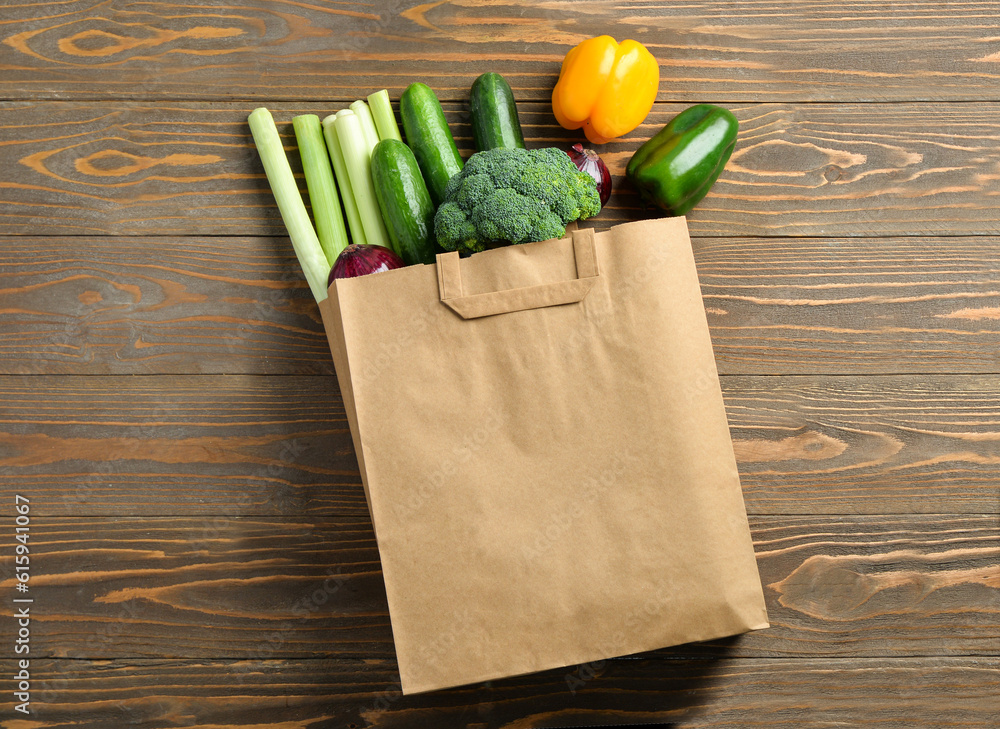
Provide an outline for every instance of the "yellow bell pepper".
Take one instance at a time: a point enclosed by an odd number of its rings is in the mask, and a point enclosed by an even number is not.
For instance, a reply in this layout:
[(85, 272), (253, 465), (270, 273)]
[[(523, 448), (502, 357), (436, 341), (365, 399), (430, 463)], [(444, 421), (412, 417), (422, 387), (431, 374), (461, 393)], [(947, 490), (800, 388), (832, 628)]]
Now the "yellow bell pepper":
[(587, 139), (596, 144), (602, 144), (627, 133), (636, 128), (646, 117), (652, 108), (659, 87), (659, 67), (657, 61), (643, 45), (633, 40), (626, 40), (619, 44), (611, 36), (603, 35), (582, 42), (568, 52), (563, 62), (559, 78), (552, 95), (553, 112), (560, 125), (567, 129), (583, 129)]

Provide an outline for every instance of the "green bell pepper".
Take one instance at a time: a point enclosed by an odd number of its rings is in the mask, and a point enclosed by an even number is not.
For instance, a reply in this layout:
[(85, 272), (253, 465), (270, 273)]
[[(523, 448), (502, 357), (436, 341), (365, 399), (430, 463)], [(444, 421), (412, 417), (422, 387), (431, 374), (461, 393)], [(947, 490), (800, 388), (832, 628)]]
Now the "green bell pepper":
[(682, 216), (704, 198), (722, 171), (734, 150), (738, 129), (738, 121), (729, 110), (709, 104), (700, 104), (691, 107), (677, 115), (661, 130), (638, 149), (631, 158), (626, 169), (626, 176), (634, 185), (644, 200), (665, 210), (669, 216)]

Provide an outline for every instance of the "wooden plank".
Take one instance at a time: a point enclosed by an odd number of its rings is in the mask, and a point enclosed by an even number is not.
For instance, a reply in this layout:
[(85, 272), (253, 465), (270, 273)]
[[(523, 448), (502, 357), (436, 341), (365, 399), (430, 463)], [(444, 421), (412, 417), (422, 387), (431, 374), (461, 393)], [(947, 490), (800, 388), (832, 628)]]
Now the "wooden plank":
[(198, 237), (93, 238), (64, 236), (43, 238), (0, 238), (0, 372), (31, 374), (160, 374), (168, 373), (333, 374), (334, 369), (320, 314), (287, 238)]
[[(946, 729), (995, 726), (1000, 676), (995, 659), (977, 657), (843, 660), (822, 659), (663, 661), (652, 659), (614, 661), (420, 695), (401, 696), (393, 662), (344, 660), (201, 661), (119, 660), (92, 662), (41, 659), (31, 661), (35, 691), (32, 695), (31, 729), (104, 729), (111, 726), (169, 727), (184, 724), (206, 728), (313, 729), (318, 727), (396, 729), (431, 726), (441, 729), (495, 729), (655, 724), (673, 727), (796, 727), (865, 726), (875, 722), (886, 729)], [(16, 717), (9, 693), (0, 707), (7, 717)], [(11, 660), (0, 661), (5, 676), (17, 673)]]
[[(1000, 421), (998, 417), (998, 377), (918, 377), (889, 376), (874, 378), (807, 377), (723, 378), (723, 391), (748, 508), (757, 513), (997, 513), (1000, 509), (1000, 494), (997, 489), (1000, 461)], [(957, 485), (962, 495), (950, 493)]]
[[(35, 656), (108, 660), (116, 657), (257, 659), (321, 657), (393, 658), (392, 639), (376, 544), (367, 518), (106, 517), (63, 518), (36, 516), (30, 526), (31, 567), (28, 593), (19, 594), (34, 599), (31, 650)], [(1000, 656), (1000, 621), (996, 609), (1000, 595), (1000, 530), (995, 517), (971, 515), (897, 516), (752, 516), (750, 521), (772, 627), (739, 637), (657, 651), (659, 657), (798, 657)], [(13, 595), (13, 558), (9, 552), (0, 563), (0, 588)], [(656, 605), (640, 605), (635, 610), (657, 610)], [(631, 618), (622, 615), (623, 630)]]
[[(996, 169), (1000, 163), (1000, 105), (994, 103), (960, 104), (843, 104), (772, 104), (732, 106), (741, 122), (741, 137), (733, 157), (711, 193), (687, 216), (695, 236), (821, 236), (968, 235), (1000, 234)], [(284, 231), (244, 120), (256, 104), (201, 103), (0, 102), (0, 126), (5, 152), (0, 158), (0, 204), (6, 233), (20, 235), (284, 235)], [(643, 126), (624, 138), (600, 148), (615, 177), (617, 192), (595, 223), (600, 227), (657, 213), (643, 209), (636, 193), (621, 177), (632, 152), (686, 105), (658, 104)], [(556, 125), (547, 103), (522, 104), (522, 120), (529, 146), (568, 145), (581, 137)], [(299, 113), (329, 114), (339, 103), (284, 104), (270, 103), (295, 163), (290, 118)], [(447, 103), (446, 112), (464, 155), (472, 153), (466, 103)]]
[[(118, 515), (367, 516), (354, 450), (334, 377), (102, 377), (8, 376), (0, 381), (0, 494), (23, 493), (35, 500), (38, 515)], [(723, 377), (723, 391), (749, 511), (758, 514), (996, 513), (1000, 478), (1000, 399), (996, 376), (889, 376), (869, 378), (835, 377)]]
[(750, 520), (772, 628), (744, 636), (731, 651), (738, 655), (792, 656), (810, 658), (829, 654), (846, 657), (872, 656), (985, 655), (1000, 652), (1000, 616), (995, 609), (1000, 602), (1000, 528), (994, 508), (992, 516), (963, 517), (943, 515), (912, 516), (828, 517), (752, 516)]
[[(333, 374), (332, 362), (320, 317), (287, 239), (254, 237), (84, 237), (0, 237), (0, 372), (12, 374)], [(1000, 260), (995, 254), (1000, 237), (822, 238), (695, 238), (693, 244), (719, 369), (725, 374), (997, 373), (1000, 360)]]
[(396, 96), (412, 80), (430, 81), (445, 98), (464, 98), (475, 75), (491, 69), (509, 76), (520, 99), (547, 99), (566, 51), (583, 39), (605, 33), (646, 43), (661, 62), (660, 100), (755, 100), (842, 101), (927, 98), (956, 100), (996, 98), (995, 16), (989, 2), (917, 0), (892, 8), (839, 0), (809, 3), (781, 0), (736, 5), (722, 0), (684, 0), (668, 3), (483, 2), (472, 0), (426, 3), (301, 3), (290, 0), (235, 5), (206, 0), (177, 5), (168, 2), (46, 5), (21, 1), (6, 3), (0, 98), (230, 99), (351, 99), (385, 86)]
[(0, 378), (0, 441), (0, 482), (4, 493), (21, 492), (37, 500), (36, 514), (367, 514), (353, 446), (335, 378), (237, 377), (66, 378), (45, 376)]
[(948, 238), (915, 236), (898, 238), (734, 239), (699, 238), (692, 241), (719, 370), (726, 374), (915, 373), (1000, 372), (1000, 262), (995, 254), (996, 238)]

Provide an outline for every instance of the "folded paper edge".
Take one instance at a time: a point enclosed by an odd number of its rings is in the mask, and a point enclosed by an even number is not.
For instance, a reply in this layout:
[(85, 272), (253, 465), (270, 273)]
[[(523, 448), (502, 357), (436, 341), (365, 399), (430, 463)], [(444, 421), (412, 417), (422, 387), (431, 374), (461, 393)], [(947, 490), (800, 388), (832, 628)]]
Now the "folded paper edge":
[(328, 297), (318, 304), (329, 344), (342, 399), (347, 417), (364, 490), (365, 499), (373, 529), (377, 529), (372, 508), (368, 479), (360, 433), (349, 360), (336, 282), (328, 288)]

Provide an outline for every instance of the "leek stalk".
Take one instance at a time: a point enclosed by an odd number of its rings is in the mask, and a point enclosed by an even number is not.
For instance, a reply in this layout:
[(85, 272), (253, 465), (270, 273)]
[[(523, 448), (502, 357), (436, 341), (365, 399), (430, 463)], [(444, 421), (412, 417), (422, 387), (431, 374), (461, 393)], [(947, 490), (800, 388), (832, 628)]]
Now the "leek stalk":
[(321, 246), (300, 194), (271, 114), (266, 108), (261, 107), (254, 110), (248, 117), (248, 122), (271, 189), (298, 260), (311, 290), (317, 302), (327, 299), (327, 281), (331, 266)]
[(304, 173), (317, 236), (328, 261), (332, 265), (341, 251), (349, 244), (338, 195), (319, 117), (313, 114), (294, 116), (292, 121)]
[(349, 105), (349, 110), (354, 112), (357, 117), (364, 135), (365, 142), (368, 147), (369, 155), (380, 139), (371, 110), (364, 100), (358, 100)]
[(323, 130), (327, 148), (343, 203), (344, 211), (349, 229), (351, 242), (358, 244), (366, 244), (366, 240), (363, 227), (357, 205), (351, 185), (346, 165), (335, 126), (336, 115), (331, 114), (322, 120)]
[(368, 103), (380, 140), (391, 139), (402, 140), (387, 90), (384, 89), (367, 97)]
[(376, 197), (370, 170), (371, 148), (368, 146), (361, 120), (353, 110), (342, 110), (336, 114), (335, 122), (336, 132), (359, 214), (367, 243), (391, 248), (387, 230), (383, 221)]

